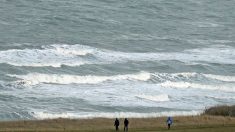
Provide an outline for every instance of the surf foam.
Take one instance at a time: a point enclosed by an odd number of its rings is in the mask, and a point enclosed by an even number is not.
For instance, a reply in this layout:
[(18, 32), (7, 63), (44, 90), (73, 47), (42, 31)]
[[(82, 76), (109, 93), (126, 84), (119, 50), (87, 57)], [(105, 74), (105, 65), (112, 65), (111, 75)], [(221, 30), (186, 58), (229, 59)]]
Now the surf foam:
[(169, 80), (180, 80), (184, 79), (191, 80), (192, 78), (199, 77), (200, 75), (200, 74), (192, 72), (193, 73), (188, 72), (188, 73), (186, 72), (184, 73), (154, 73), (152, 74), (153, 78), (153, 79), (157, 80), (156, 79), (162, 82)]
[[(43, 46), (42, 45), (42, 49), (25, 49), (23, 50), (13, 49), (5, 51), (0, 51), (0, 63), (6, 63), (11, 65), (20, 66), (25, 66), (42, 67), (46, 66), (59, 67), (62, 65), (77, 66), (87, 64), (101, 64), (120, 63), (124, 63), (128, 61), (149, 61), (170, 60), (177, 60), (183, 62), (201, 62), (199, 63), (205, 62), (214, 63), (231, 64), (235, 64), (235, 50), (233, 47), (218, 45), (213, 47), (197, 49), (186, 50), (181, 52), (159, 52), (153, 53), (149, 52), (143, 53), (135, 53), (115, 51), (95, 48), (93, 47), (76, 44), (77, 45), (53, 44), (55, 45)], [(89, 53), (93, 58), (86, 58)]]
[(5, 51), (0, 51), (0, 63), (5, 63), (16, 66), (23, 66), (40, 67), (49, 66), (56, 67), (60, 67), (61, 65), (78, 66), (88, 63), (90, 63), (80, 57), (86, 55), (92, 52), (93, 50), (84, 46), (78, 45), (80, 46), (74, 45), (76, 46), (70, 45), (53, 45), (49, 46), (43, 46), (42, 49), (22, 49), (24, 50), (17, 49), (13, 49)]
[(231, 82), (235, 82), (235, 76), (226, 76), (218, 75), (208, 74), (204, 74), (205, 77), (218, 80), (222, 81)]
[(7, 76), (15, 77), (23, 80), (19, 81), (17, 82), (20, 83), (24, 85), (34, 85), (42, 83), (46, 83), (65, 84), (73, 84), (71, 83), (80, 84), (95, 84), (107, 81), (124, 80), (133, 80), (146, 81), (150, 79), (151, 78), (151, 74), (146, 72), (139, 72), (141, 73), (133, 74), (120, 75), (108, 76), (98, 76), (88, 75), (84, 76), (70, 75), (65, 75), (51, 74), (47, 74), (33, 73), (26, 75), (9, 75)]
[(211, 79), (220, 81), (231, 82), (235, 82), (235, 76), (226, 76), (222, 75), (208, 74), (192, 72), (184, 72), (180, 73), (154, 73), (152, 74), (153, 78), (154, 78), (161, 81), (171, 81), (182, 80), (184, 79), (190, 81), (188, 80), (193, 80), (197, 79), (198, 80), (207, 79)]
[(224, 91), (231, 92), (235, 92), (235, 87), (231, 86), (223, 85), (207, 85), (195, 83), (185, 82), (177, 82), (167, 81), (165, 82), (160, 84), (160, 86), (164, 87), (177, 88), (184, 88), (182, 89), (191, 88), (199, 89), (210, 90), (215, 90)]
[(230, 100), (232, 100), (230, 99), (235, 100), (235, 96), (205, 96), (209, 98), (220, 99), (224, 100), (225, 99)]
[(172, 116), (185, 116), (194, 115), (198, 115), (202, 112), (200, 111), (169, 111), (165, 112), (161, 112), (149, 113), (144, 113), (126, 112), (115, 112), (111, 113), (107, 112), (89, 112), (71, 113), (57, 113), (39, 112), (33, 112), (31, 113), (33, 117), (34, 117), (37, 119), (47, 119), (64, 118), (68, 118), (73, 119), (77, 118), (81, 119), (94, 118), (148, 118), (155, 117)]

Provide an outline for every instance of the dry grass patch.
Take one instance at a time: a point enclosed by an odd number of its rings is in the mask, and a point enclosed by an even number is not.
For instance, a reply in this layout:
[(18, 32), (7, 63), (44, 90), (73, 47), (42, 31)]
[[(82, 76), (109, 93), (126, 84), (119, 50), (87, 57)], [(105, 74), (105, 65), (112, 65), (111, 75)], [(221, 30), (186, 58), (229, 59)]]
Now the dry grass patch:
[(235, 117), (235, 105), (231, 106), (224, 105), (222, 106), (216, 106), (205, 109), (204, 114), (207, 115), (223, 116), (228, 116)]
[[(98, 118), (92, 119), (64, 119), (58, 118), (60, 119), (44, 120), (40, 120), (16, 121), (0, 122), (0, 131), (68, 131), (89, 132), (93, 131), (96, 132), (111, 132), (115, 130), (113, 124), (115, 119)], [(202, 131), (206, 130), (208, 131), (225, 129), (229, 131), (231, 130), (235, 131), (235, 118), (230, 117), (216, 116), (208, 116), (205, 115), (201, 116), (197, 116), (177, 117), (173, 117), (174, 122), (172, 128), (175, 132), (182, 131), (186, 131), (188, 132), (198, 130)], [(166, 117), (162, 117), (158, 118), (129, 118), (130, 123), (129, 127), (130, 131), (134, 132), (149, 131), (167, 131), (166, 124)], [(120, 119), (120, 131), (123, 131), (123, 123), (124, 119)]]

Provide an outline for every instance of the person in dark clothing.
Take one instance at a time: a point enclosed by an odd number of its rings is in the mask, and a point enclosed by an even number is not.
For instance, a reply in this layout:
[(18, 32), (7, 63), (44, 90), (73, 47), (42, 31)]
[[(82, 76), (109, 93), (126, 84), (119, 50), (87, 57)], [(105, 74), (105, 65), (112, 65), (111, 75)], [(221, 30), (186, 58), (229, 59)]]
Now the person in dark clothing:
[(118, 129), (119, 125), (119, 121), (116, 117), (115, 123), (114, 121), (114, 125), (116, 129), (116, 131), (120, 130)]
[(128, 131), (128, 127), (129, 121), (128, 122), (127, 118), (125, 118), (124, 123), (124, 132), (127, 132)]
[(169, 131), (171, 124), (172, 126), (173, 121), (171, 117), (168, 117), (166, 123), (167, 121), (168, 129)]

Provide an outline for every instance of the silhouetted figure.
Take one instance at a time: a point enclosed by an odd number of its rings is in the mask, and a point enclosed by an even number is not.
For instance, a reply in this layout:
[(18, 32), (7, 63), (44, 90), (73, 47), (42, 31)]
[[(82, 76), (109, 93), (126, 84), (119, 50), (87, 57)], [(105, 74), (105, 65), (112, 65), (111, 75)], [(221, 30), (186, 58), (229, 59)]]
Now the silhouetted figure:
[(120, 130), (118, 129), (119, 125), (119, 121), (116, 117), (115, 123), (114, 121), (114, 125), (116, 129), (116, 131)]
[(125, 118), (124, 123), (124, 132), (127, 132), (128, 131), (128, 127), (129, 121), (128, 122), (127, 118)]
[(168, 117), (167, 120), (168, 129), (169, 131), (171, 124), (172, 126), (173, 121), (171, 117)]

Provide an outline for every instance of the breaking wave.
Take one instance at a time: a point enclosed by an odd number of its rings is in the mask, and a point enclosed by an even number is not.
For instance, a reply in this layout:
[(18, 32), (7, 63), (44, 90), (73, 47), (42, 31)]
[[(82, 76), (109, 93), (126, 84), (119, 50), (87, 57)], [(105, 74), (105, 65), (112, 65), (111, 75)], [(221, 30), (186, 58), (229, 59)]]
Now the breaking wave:
[(235, 96), (205, 96), (209, 98), (219, 99), (223, 99), (224, 101), (224, 99), (231, 100), (235, 100)]
[[(231, 64), (235, 64), (235, 50), (233, 47), (225, 46), (215, 46), (207, 48), (195, 49), (189, 50), (185, 50), (181, 52), (161, 52), (149, 53), (151, 52), (144, 53), (140, 53), (122, 52), (96, 48), (77, 44), (75, 45), (67, 45), (56, 44), (48, 46), (42, 46), (41, 49), (27, 49), (21, 50), (17, 49), (13, 49), (5, 51), (0, 51), (0, 63), (5, 63), (16, 66), (23, 66), (42, 67), (46, 66), (59, 67), (63, 65), (74, 66), (78, 66), (86, 64), (102, 64), (117, 63), (129, 61), (149, 61), (170, 60), (176, 60), (184, 62), (203, 62), (216, 63)], [(88, 55), (92, 55), (91, 59)]]
[[(220, 84), (212, 84), (214, 85), (208, 84), (199, 84), (194, 81), (201, 80), (210, 79), (221, 81), (233, 82), (235, 81), (235, 77), (233, 76), (227, 76), (208, 74), (199, 73), (191, 72), (193, 73), (188, 72), (178, 73), (153, 73), (145, 72), (141, 71), (141, 72), (133, 74), (124, 74), (108, 76), (85, 75), (81, 76), (77, 75), (57, 74), (52, 74), (32, 73), (24, 75), (9, 75), (7, 76), (19, 78), (18, 79), (17, 84), (22, 85), (36, 85), (42, 83), (66, 84), (73, 84), (71, 83), (80, 84), (94, 84), (101, 83), (107, 81), (128, 80), (146, 81), (150, 80), (151, 82), (159, 84), (164, 87), (185, 88), (194, 88), (212, 90), (234, 91), (235, 91), (235, 87), (229, 84), (225, 85), (220, 82), (217, 82)], [(149, 99), (151, 98), (149, 95)], [(154, 98), (153, 96), (152, 99)]]
[(21, 80), (17, 82), (23, 85), (36, 85), (41, 83), (45, 83), (64, 84), (73, 84), (71, 83), (80, 84), (95, 84), (107, 81), (124, 80), (133, 80), (146, 81), (151, 78), (151, 74), (146, 72), (140, 72), (142, 73), (132, 74), (121, 75), (107, 76), (98, 76), (88, 75), (84, 76), (68, 75), (49, 74), (32, 73), (27, 75), (9, 75), (9, 76), (18, 78), (23, 80)]
[(200, 111), (169, 111), (165, 112), (147, 113), (123, 112), (115, 112), (111, 113), (105, 112), (80, 112), (79, 114), (75, 113), (56, 113), (40, 112), (33, 112), (32, 115), (34, 117), (37, 119), (47, 119), (64, 118), (73, 118), (71, 119), (78, 118), (82, 119), (93, 118), (147, 118), (154, 117), (171, 116), (183, 116), (194, 115), (198, 115), (202, 112)]
[(216, 75), (208, 74), (204, 74), (204, 76), (206, 76), (208, 78), (214, 79), (222, 81), (231, 82), (235, 82), (235, 76), (228, 76)]
[(153, 80), (157, 80), (161, 82), (164, 82), (169, 80), (173, 81), (186, 79), (187, 80), (192, 80), (194, 78), (198, 78), (202, 75), (194, 72), (190, 73), (189, 71), (188, 73), (186, 72), (184, 73), (154, 73), (152, 74), (153, 78)]
[(211, 79), (220, 81), (231, 82), (235, 82), (235, 76), (228, 76), (220, 75), (208, 74), (192, 72), (185, 72), (181, 73), (155, 73), (151, 75), (153, 76), (155, 80), (158, 80), (162, 82), (167, 81), (172, 81), (187, 80), (185, 81), (194, 80), (198, 80)]
[(60, 67), (61, 65), (76, 66), (82, 65), (88, 63), (86, 60), (81, 57), (84, 56), (92, 52), (93, 50), (88, 47), (80, 45), (52, 45), (50, 46), (42, 46), (42, 49), (26, 49), (22, 50), (18, 49), (13, 49), (5, 51), (0, 51), (0, 63), (5, 63), (16, 66), (23, 66), (40, 67), (49, 66), (56, 67)]
[(193, 88), (207, 90), (215, 90), (224, 91), (231, 92), (235, 92), (235, 88), (234, 86), (222, 85), (208, 85), (195, 83), (185, 82), (177, 82), (167, 81), (165, 82), (160, 84), (160, 86), (164, 87), (177, 88), (182, 88), (184, 89), (189, 88)]

